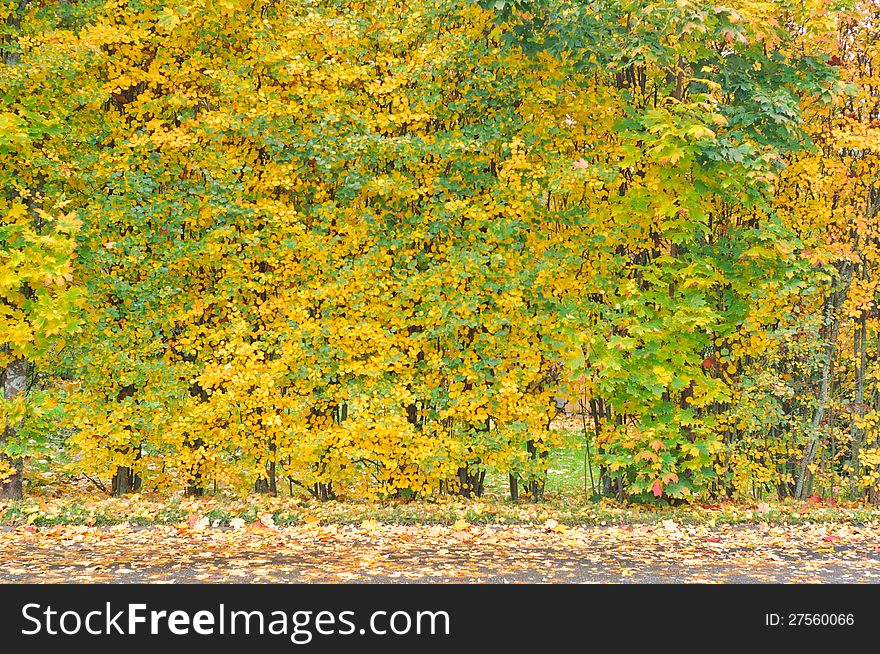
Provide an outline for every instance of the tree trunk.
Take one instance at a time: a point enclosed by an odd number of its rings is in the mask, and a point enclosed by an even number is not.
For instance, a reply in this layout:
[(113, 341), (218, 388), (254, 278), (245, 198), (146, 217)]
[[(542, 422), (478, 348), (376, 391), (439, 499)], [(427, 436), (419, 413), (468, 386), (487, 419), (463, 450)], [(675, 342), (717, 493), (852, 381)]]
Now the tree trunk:
[(274, 457), (277, 450), (276, 446), (273, 441), (270, 445), (269, 449), (272, 457), (268, 464), (265, 477), (260, 477), (256, 480), (254, 489), (256, 493), (267, 494), (273, 496), (277, 496), (277, 487), (276, 464)]
[[(117, 468), (111, 483), (111, 488), (113, 496), (121, 496), (139, 490), (141, 483), (140, 477), (136, 475), (131, 466), (122, 466)], [(116, 397), (116, 402), (122, 402), (127, 399), (134, 398), (137, 391), (137, 387), (133, 383), (120, 387)], [(127, 455), (131, 453), (131, 448), (127, 446), (117, 450), (122, 454)], [(134, 453), (136, 459), (140, 457), (140, 450)], [(131, 432), (131, 426), (125, 428), (127, 432)]]
[[(545, 479), (540, 475), (534, 475), (528, 480), (527, 487), (529, 493), (533, 502), (538, 502), (544, 499)], [(548, 451), (540, 451), (536, 444), (532, 439), (527, 442), (527, 450), (532, 460), (536, 461), (547, 457)]]
[(310, 490), (310, 491), (315, 498), (321, 501), (326, 501), (335, 500), (336, 498), (335, 492), (332, 487), (332, 482), (322, 483), (324, 482), (316, 482)]
[(821, 438), (820, 428), (824, 419), (828, 401), (829, 391), (834, 365), (834, 359), (836, 351), (836, 343), (840, 325), (839, 310), (848, 295), (852, 277), (852, 264), (848, 260), (842, 264), (839, 275), (843, 284), (839, 289), (830, 291), (826, 306), (826, 314), (830, 324), (829, 331), (824, 347), (825, 358), (818, 401), (813, 417), (810, 430), (810, 434), (803, 457), (800, 463), (795, 494), (797, 499), (802, 500), (806, 498), (811, 485), (810, 480), (811, 475), (809, 467), (817, 453)]
[[(0, 452), (0, 499), (11, 499), (15, 500), (23, 498), (23, 460), (20, 455), (13, 456)], [(25, 359), (15, 358), (4, 369), (0, 369), (0, 386), (5, 400), (10, 401), (26, 392), (27, 380), (30, 370), (30, 365)], [(12, 32), (17, 32), (20, 28), (22, 18), (30, 0), (19, 0), (6, 19), (6, 23)], [(0, 433), (0, 451), (10, 444), (18, 440), (22, 423), (12, 424), (7, 421)], [(14, 49), (3, 52), (3, 61), (5, 65), (13, 66), (19, 64), (20, 54)], [(5, 477), (3, 471), (7, 468), (11, 468), (11, 475)], [(33, 198), (27, 205), (33, 210)], [(29, 294), (26, 287), (25, 294)]]
[(267, 477), (261, 477), (256, 480), (254, 489), (256, 493), (267, 494), (273, 496), (277, 495), (276, 463), (273, 461), (268, 464), (268, 472)]
[(191, 497), (204, 497), (204, 488), (194, 483), (190, 485), (186, 488), (185, 495)]
[(118, 467), (112, 481), (112, 494), (116, 497), (139, 491), (141, 486), (141, 477), (135, 473), (131, 467)]
[[(854, 359), (856, 367), (855, 374), (855, 412), (859, 420), (863, 419), (865, 411), (866, 348), (866, 317), (863, 313), (859, 327), (854, 336)], [(860, 458), (861, 450), (865, 443), (865, 430), (853, 420), (851, 435), (852, 441), (851, 468), (852, 466), (851, 494), (854, 498), (858, 494), (859, 480), (861, 473), (861, 463)]]
[[(186, 496), (196, 497), (200, 497), (204, 496), (205, 488), (204, 489), (205, 482), (202, 470), (201, 455), (198, 460), (191, 466), (191, 477), (190, 482), (185, 492)], [(195, 441), (189, 442), (187, 437), (184, 442), (192, 449), (196, 451), (201, 450), (204, 446), (204, 441), (200, 438), (195, 439)]]
[(795, 496), (798, 500), (807, 498), (808, 478), (811, 474), (809, 467), (815, 457), (821, 438), (820, 427), (824, 418), (828, 399), (830, 380), (833, 369), (833, 347), (828, 350), (827, 359), (823, 367), (821, 384), (817, 407), (814, 411), (813, 418), (810, 429), (810, 436), (802, 459), (799, 468)]
[[(26, 391), (29, 368), (28, 362), (23, 359), (15, 359), (6, 366), (0, 375), (4, 399), (10, 401), (24, 395)], [(4, 477), (0, 483), (0, 499), (7, 499), (18, 500), (23, 498), (23, 461), (20, 455), (12, 456), (4, 452), (0, 456), (0, 469), (11, 468), (11, 475)], [(0, 450), (9, 444), (13, 444), (20, 438), (21, 420), (17, 425), (7, 421), (0, 437)]]
[(458, 469), (458, 474), (459, 486), (458, 491), (461, 496), (468, 498), (482, 496), (485, 476), (485, 470), (479, 470), (472, 472), (468, 466), (463, 466)]
[[(188, 433), (184, 435), (184, 445), (188, 447), (197, 454), (190, 470), (190, 481), (185, 493), (187, 496), (198, 497), (204, 496), (205, 488), (204, 469), (204, 456), (203, 449), (205, 445), (204, 440), (200, 437), (193, 439)], [(208, 395), (206, 390), (197, 382), (192, 384), (189, 390), (189, 394), (193, 397), (198, 398), (200, 402), (207, 403), (208, 399)]]

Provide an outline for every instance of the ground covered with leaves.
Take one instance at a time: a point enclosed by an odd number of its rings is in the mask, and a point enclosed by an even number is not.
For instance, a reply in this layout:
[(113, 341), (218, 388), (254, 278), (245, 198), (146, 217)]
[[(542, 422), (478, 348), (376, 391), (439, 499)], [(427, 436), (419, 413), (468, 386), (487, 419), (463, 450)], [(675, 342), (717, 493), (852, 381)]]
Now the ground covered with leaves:
[(177, 525), (136, 526), (125, 523), (109, 526), (4, 527), (0, 534), (0, 582), (102, 582), (194, 583), (231, 582), (406, 582), (581, 583), (610, 582), (640, 583), (675, 582), (880, 582), (880, 531), (877, 527), (839, 524), (686, 526), (669, 520), (651, 524), (568, 527), (552, 518), (539, 525), (476, 525), (460, 520), (451, 525), (403, 525), (364, 520), (359, 526), (311, 523), (278, 527), (267, 514), (251, 524), (233, 518), (232, 526), (222, 527), (202, 517)]
[(354, 503), (319, 503), (296, 498), (190, 499), (163, 500), (145, 495), (97, 501), (39, 498), (0, 505), (0, 582), (200, 583), (225, 582), (479, 582), (505, 583), (804, 582), (880, 582), (880, 510), (862, 505), (831, 505), (818, 502), (697, 505), (673, 508), (628, 506), (608, 502), (523, 504), (481, 501)]

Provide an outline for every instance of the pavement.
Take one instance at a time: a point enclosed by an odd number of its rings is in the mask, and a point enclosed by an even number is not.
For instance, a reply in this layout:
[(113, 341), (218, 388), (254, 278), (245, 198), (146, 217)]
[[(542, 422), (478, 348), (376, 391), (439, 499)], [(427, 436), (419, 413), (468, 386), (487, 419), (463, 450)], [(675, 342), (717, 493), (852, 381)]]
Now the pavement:
[(880, 579), (880, 532), (876, 527), (845, 525), (757, 525), (712, 527), (679, 525), (668, 521), (658, 525), (566, 526), (551, 521), (543, 525), (506, 526), (492, 525), (305, 525), (281, 527), (256, 523), (238, 529), (204, 524), (142, 527), (125, 524), (108, 527), (21, 527), (0, 529), (0, 583), (463, 583), (840, 583), (877, 583)]

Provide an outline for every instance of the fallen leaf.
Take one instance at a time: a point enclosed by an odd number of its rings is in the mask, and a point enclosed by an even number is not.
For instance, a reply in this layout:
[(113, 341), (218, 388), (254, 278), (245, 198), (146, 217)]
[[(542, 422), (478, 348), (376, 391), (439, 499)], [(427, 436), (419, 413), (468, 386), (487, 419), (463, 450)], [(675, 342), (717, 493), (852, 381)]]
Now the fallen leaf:
[(262, 525), (269, 528), (275, 528), (276, 526), (274, 520), (273, 514), (266, 513), (259, 516), (259, 520)]

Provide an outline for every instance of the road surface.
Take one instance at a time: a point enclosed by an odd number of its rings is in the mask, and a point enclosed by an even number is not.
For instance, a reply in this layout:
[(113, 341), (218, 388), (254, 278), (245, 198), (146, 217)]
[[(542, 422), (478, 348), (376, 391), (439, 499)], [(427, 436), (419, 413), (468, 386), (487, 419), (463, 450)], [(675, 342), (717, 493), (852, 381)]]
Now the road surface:
[(358, 526), (314, 525), (279, 527), (258, 522), (235, 529), (202, 523), (174, 526), (135, 527), (127, 524), (108, 527), (7, 527), (0, 530), (0, 583), (32, 582), (159, 583), (637, 583), (739, 583), (772, 582), (877, 583), (880, 579), (880, 532), (879, 528), (842, 525), (769, 526), (765, 525), (707, 527), (679, 525), (668, 521), (654, 525), (567, 527), (550, 521), (543, 525), (522, 526), (464, 525), (451, 526), (362, 524)]

